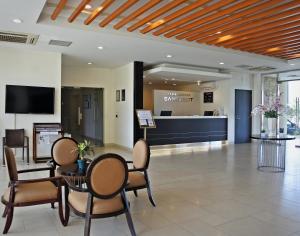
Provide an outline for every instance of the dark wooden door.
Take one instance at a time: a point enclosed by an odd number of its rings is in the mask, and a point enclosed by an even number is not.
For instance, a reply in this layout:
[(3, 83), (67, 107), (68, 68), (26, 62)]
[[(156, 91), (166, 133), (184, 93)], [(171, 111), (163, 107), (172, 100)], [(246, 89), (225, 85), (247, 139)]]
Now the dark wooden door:
[(235, 143), (247, 143), (251, 142), (251, 138), (252, 122), (251, 118), (252, 102), (252, 91), (250, 90), (244, 90), (236, 89), (235, 92)]

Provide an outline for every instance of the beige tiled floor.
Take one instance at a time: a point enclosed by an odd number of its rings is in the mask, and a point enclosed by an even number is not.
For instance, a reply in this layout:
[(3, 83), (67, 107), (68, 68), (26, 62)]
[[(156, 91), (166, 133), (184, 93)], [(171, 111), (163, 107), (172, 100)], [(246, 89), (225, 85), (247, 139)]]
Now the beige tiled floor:
[[(138, 199), (128, 192), (131, 205), (131, 211), (136, 230), (138, 235), (153, 236), (165, 235), (180, 236), (184, 235), (191, 236), (282, 236), (300, 236), (300, 149), (295, 149), (292, 143), (288, 146), (287, 155), (287, 165), (285, 173), (268, 173), (256, 171), (256, 144), (229, 145), (221, 147), (195, 148), (180, 149), (176, 151), (165, 150), (161, 151), (153, 150), (150, 166), (150, 174), (154, 196), (157, 205), (154, 209), (149, 202), (145, 191), (140, 191)], [(65, 235), (83, 235), (84, 221), (80, 217), (72, 216), (67, 227), (61, 226), (56, 210), (51, 209), (49, 205), (39, 206), (16, 209), (14, 219), (8, 235)], [(123, 236), (130, 235), (124, 215), (109, 219), (97, 219), (92, 221), (91, 235), (114, 236)], [(2, 193), (8, 182), (6, 169), (0, 166), (0, 190)], [(111, 152), (116, 152), (130, 159), (130, 152), (114, 148), (98, 149), (98, 153)], [(29, 168), (18, 160), (18, 168)], [(4, 219), (2, 217), (0, 225), (2, 231), (4, 224)], [(23, 176), (30, 177), (35, 177), (31, 174)], [(31, 163), (30, 167), (36, 166)]]

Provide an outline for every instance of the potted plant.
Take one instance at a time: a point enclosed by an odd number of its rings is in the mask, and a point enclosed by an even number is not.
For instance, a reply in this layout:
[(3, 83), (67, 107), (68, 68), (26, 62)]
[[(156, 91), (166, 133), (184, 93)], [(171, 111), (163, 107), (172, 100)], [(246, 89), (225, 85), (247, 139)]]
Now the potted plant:
[(269, 101), (267, 105), (262, 104), (256, 105), (252, 111), (252, 115), (258, 114), (262, 114), (267, 119), (268, 129), (268, 135), (271, 136), (276, 136), (276, 126), (278, 117), (283, 114), (286, 113), (289, 108), (288, 106), (285, 106), (281, 104), (280, 99), (280, 95), (276, 96), (273, 96), (268, 98), (268, 102)]
[(78, 161), (77, 159), (78, 167), (80, 170), (85, 170), (86, 156), (87, 155), (94, 154), (94, 150), (92, 146), (91, 145), (90, 141), (86, 140), (85, 140), (82, 142), (78, 143), (77, 148), (76, 150), (79, 156), (79, 157)]
[(266, 137), (266, 131), (267, 130), (263, 129), (261, 131), (261, 137)]

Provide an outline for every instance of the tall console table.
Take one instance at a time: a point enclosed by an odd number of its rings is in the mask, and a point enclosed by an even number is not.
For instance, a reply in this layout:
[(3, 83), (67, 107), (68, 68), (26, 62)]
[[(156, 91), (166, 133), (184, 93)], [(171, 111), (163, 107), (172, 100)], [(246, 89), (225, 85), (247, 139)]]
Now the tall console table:
[(35, 163), (44, 162), (50, 159), (51, 157), (51, 153), (47, 153), (47, 155), (40, 156), (38, 153), (38, 146), (43, 142), (45, 147), (47, 147), (47, 151), (49, 151), (50, 147), (52, 147), (53, 142), (64, 135), (62, 127), (60, 123), (33, 123), (33, 160)]
[(277, 172), (284, 172), (285, 170), (286, 148), (286, 141), (293, 140), (295, 139), (295, 137), (287, 135), (279, 135), (272, 137), (265, 136), (259, 135), (254, 135), (250, 137), (253, 139), (259, 140), (260, 142), (258, 149), (258, 153), (257, 166), (258, 170), (264, 171)]

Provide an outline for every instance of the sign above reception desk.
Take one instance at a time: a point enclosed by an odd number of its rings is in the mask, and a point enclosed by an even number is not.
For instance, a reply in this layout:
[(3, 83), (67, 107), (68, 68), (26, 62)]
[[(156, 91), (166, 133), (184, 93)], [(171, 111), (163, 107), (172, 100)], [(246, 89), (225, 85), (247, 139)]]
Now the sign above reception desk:
[(200, 115), (201, 110), (200, 109), (200, 93), (198, 92), (181, 91), (161, 90), (154, 90), (154, 115), (157, 115), (156, 116), (160, 115), (161, 111), (172, 111), (172, 115), (176, 116), (193, 115)]

